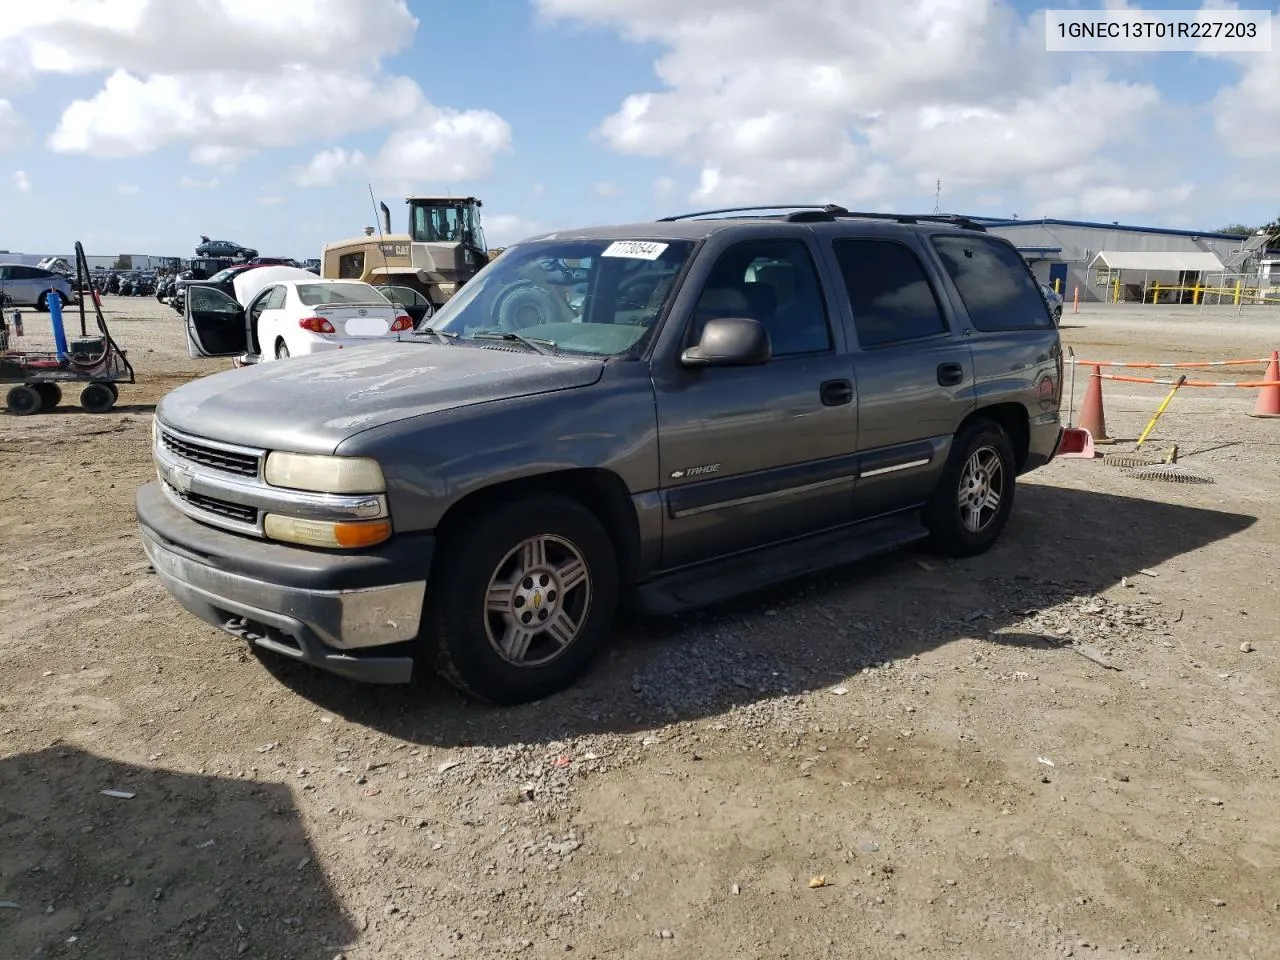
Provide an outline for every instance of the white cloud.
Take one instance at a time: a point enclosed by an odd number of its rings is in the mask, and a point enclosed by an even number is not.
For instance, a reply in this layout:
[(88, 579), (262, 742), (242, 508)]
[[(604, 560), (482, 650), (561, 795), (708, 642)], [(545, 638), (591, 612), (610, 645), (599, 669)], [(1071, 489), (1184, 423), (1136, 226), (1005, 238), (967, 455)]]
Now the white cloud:
[[(901, 197), (932, 196), (935, 182), (990, 193), (1021, 189), (1022, 180), (1089, 163), (1142, 134), (1134, 127), (1159, 106), (1155, 87), (1113, 80), (1098, 65), (1102, 58), (1043, 54), (1043, 14), (1023, 20), (1011, 5), (995, 0), (919, 0), (909, 3), (832, 3), (825, 0), (708, 0), (692, 5), (683, 0), (533, 0), (544, 16), (613, 28), (633, 42), (657, 45), (663, 52), (655, 64), (659, 90), (631, 94), (600, 125), (596, 134), (615, 151), (670, 159), (699, 171), (691, 201), (707, 205), (747, 202), (854, 202), (875, 207)], [(1131, 186), (1144, 184), (1147, 174), (1130, 172)], [(768, 57), (760, 56), (760, 37), (768, 37)]]
[(510, 149), (512, 128), (503, 118), (487, 110), (456, 111), (425, 104), (417, 113), (393, 130), (377, 153), (370, 157), (358, 151), (331, 148), (317, 152), (307, 165), (294, 171), (294, 182), (304, 186), (327, 186), (344, 175), (359, 173), (375, 178), (408, 184), (427, 182), (449, 184), (481, 179), (491, 174), (494, 157)]
[(340, 148), (332, 148), (316, 153), (307, 165), (294, 171), (293, 176), (295, 183), (302, 186), (322, 186), (330, 184), (339, 176), (351, 171), (359, 169), (365, 165), (365, 156), (358, 151), (350, 152)]
[(183, 189), (197, 189), (210, 190), (216, 188), (220, 181), (216, 178), (212, 178), (205, 180), (201, 180), (185, 176), (182, 176), (179, 181), (180, 185)]
[(454, 182), (480, 179), (489, 175), (495, 156), (510, 149), (512, 136), (511, 126), (503, 118), (488, 110), (456, 110), (434, 107), (428, 104), (392, 132), (373, 161), (375, 173), (379, 177), (417, 182), (426, 181)]
[(0, 99), (0, 151), (16, 149), (24, 145), (30, 136), (26, 125), (13, 106), (8, 100)]
[(122, 195), (137, 195), (141, 193), (141, 189), (137, 186), (132, 184), (119, 184), (117, 188), (117, 192)]
[(282, 197), (270, 195), (261, 197), (260, 197), (258, 202), (264, 206), (275, 206), (280, 205), (283, 201)]
[(212, 145), (201, 145), (193, 148), (189, 155), (192, 162), (197, 165), (231, 169), (255, 153), (252, 149), (247, 148)]
[[(69, 104), (47, 142), (56, 152), (115, 157), (139, 156), (174, 144), (189, 144), (191, 162), (226, 172), (258, 151), (310, 143), (332, 143), (352, 133), (392, 128), (378, 162), (394, 174), (422, 161), (445, 180), (488, 170), (492, 156), (510, 146), (510, 126), (489, 111), (458, 111), (431, 104), (414, 79), (382, 72), (381, 61), (411, 45), (418, 23), (403, 0), (200, 0), (198, 12), (172, 0), (43, 0), (38, 4), (13, 4), (0, 22), (0, 71), (24, 81), (40, 74), (108, 74), (99, 91)], [(5, 132), (7, 101), (0, 101), (0, 136)]]
[(545, 191), (545, 185), (541, 183), (535, 183), (531, 189), (532, 196), (537, 197), (542, 196)]
[(675, 180), (669, 177), (664, 176), (657, 178), (654, 182), (654, 195), (657, 200), (666, 200), (674, 193), (678, 186)]
[(536, 221), (528, 220), (519, 216), (510, 214), (482, 215), (482, 224), (489, 247), (504, 247), (518, 241), (546, 231), (545, 227)]
[[(1280, 47), (1273, 47), (1271, 54), (1254, 54), (1242, 60), (1246, 65), (1245, 73), (1238, 84), (1220, 91), (1213, 104), (1217, 127), (1226, 149), (1241, 157), (1280, 160)], [(1273, 37), (1280, 37), (1280, 13), (1273, 17)]]
[(0, 42), (10, 38), (25, 55), (24, 62), (40, 72), (87, 73), (116, 68), (142, 73), (182, 75), (229, 70), (257, 73), (270, 63), (320, 63), (337, 61), (358, 67), (373, 66), (380, 58), (408, 47), (418, 23), (402, 0), (200, 0), (198, 8), (168, 0), (42, 0), (38, 3), (10, 3), (0, 24)]
[(619, 196), (620, 190), (618, 186), (614, 183), (606, 181), (593, 183), (592, 188), (595, 195), (604, 198), (611, 198)]
[[(196, 142), (196, 162), (225, 165), (251, 147), (282, 147), (309, 140), (334, 138), (356, 130), (375, 128), (405, 117), (423, 100), (419, 87), (406, 77), (383, 80), (351, 73), (321, 72), (303, 66), (289, 66), (267, 75), (203, 74), (192, 78), (158, 74), (142, 79), (118, 69), (92, 99), (74, 101), (65, 111), (48, 144), (54, 151), (117, 157), (139, 156), (174, 142)], [(242, 145), (233, 149), (222, 145), (229, 142)]]
[(11, 178), (14, 188), (25, 194), (31, 192), (31, 183), (29, 178), (25, 171), (19, 170), (13, 173)]

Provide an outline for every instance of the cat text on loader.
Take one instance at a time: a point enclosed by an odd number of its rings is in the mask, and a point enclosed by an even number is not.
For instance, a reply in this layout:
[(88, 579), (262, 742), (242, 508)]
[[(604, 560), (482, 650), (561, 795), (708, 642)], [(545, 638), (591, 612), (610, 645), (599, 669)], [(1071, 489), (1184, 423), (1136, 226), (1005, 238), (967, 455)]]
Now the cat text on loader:
[(473, 197), (441, 197), (413, 196), (405, 199), (409, 210), (407, 232), (392, 233), (388, 205), (380, 202), (381, 230), (367, 226), (362, 237), (325, 244), (322, 253), (321, 277), (329, 279), (359, 279), (378, 287), (409, 287), (428, 298), (434, 308), (439, 308), (489, 261), (488, 251), (480, 221), (481, 200)]

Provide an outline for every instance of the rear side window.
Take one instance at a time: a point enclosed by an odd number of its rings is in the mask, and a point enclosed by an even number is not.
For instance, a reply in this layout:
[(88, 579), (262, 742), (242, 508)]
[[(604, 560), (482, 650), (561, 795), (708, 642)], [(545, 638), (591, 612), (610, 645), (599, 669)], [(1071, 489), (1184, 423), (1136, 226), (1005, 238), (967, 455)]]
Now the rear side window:
[(981, 331), (999, 331), (1053, 327), (1047, 305), (1025, 263), (1015, 249), (1006, 244), (979, 236), (939, 235), (931, 239), (958, 290), (974, 327)]
[(858, 342), (863, 349), (935, 336), (947, 332), (947, 326), (935, 292), (917, 256), (910, 249), (896, 242), (872, 239), (846, 239), (833, 242), (833, 249), (840, 268), (853, 316)]
[(276, 286), (267, 297), (263, 305), (263, 309), (268, 310), (275, 310), (284, 308), (287, 291), (286, 287), (282, 286)]

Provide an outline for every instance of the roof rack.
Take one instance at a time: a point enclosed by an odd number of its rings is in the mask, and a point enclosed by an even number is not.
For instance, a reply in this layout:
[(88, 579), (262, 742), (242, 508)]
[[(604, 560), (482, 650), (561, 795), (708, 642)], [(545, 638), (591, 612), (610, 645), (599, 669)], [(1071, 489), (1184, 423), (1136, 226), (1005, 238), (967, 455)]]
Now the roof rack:
[[(869, 212), (854, 212), (835, 204), (816, 205), (767, 205), (738, 207), (701, 211), (670, 216), (662, 218), (657, 222), (667, 222), (726, 214), (753, 213), (763, 211), (779, 211), (780, 218), (788, 222), (804, 223), (821, 222), (833, 222), (839, 219), (875, 219), (907, 224), (926, 222), (944, 223), (986, 233), (986, 227), (974, 220), (957, 214), (900, 214)], [(792, 211), (784, 214), (780, 211)]]
[(824, 211), (835, 205), (810, 204), (806, 205), (784, 204), (764, 205), (733, 207), (699, 211), (668, 216), (661, 218), (656, 222), (668, 222), (705, 217), (722, 214), (745, 213), (764, 211), (785, 211), (789, 210)]

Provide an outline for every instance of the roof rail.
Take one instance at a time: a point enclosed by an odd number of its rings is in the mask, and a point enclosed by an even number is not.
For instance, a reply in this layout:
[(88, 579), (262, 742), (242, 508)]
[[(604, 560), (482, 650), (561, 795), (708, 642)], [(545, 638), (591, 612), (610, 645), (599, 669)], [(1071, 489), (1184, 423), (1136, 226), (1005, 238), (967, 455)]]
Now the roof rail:
[[(868, 212), (854, 212), (836, 204), (810, 205), (767, 205), (736, 207), (687, 213), (660, 218), (659, 222), (666, 222), (712, 216), (719, 214), (736, 214), (766, 211), (779, 211), (781, 218), (789, 222), (833, 222), (838, 219), (875, 219), (907, 224), (926, 222), (944, 223), (986, 233), (986, 227), (974, 220), (957, 214), (903, 214)], [(791, 213), (781, 214), (783, 210)]]
[(659, 218), (658, 222), (670, 222), (722, 214), (745, 213), (764, 211), (817, 211), (840, 210), (844, 209), (830, 204), (825, 205), (815, 204), (778, 204), (734, 207), (699, 211), (675, 215)]

